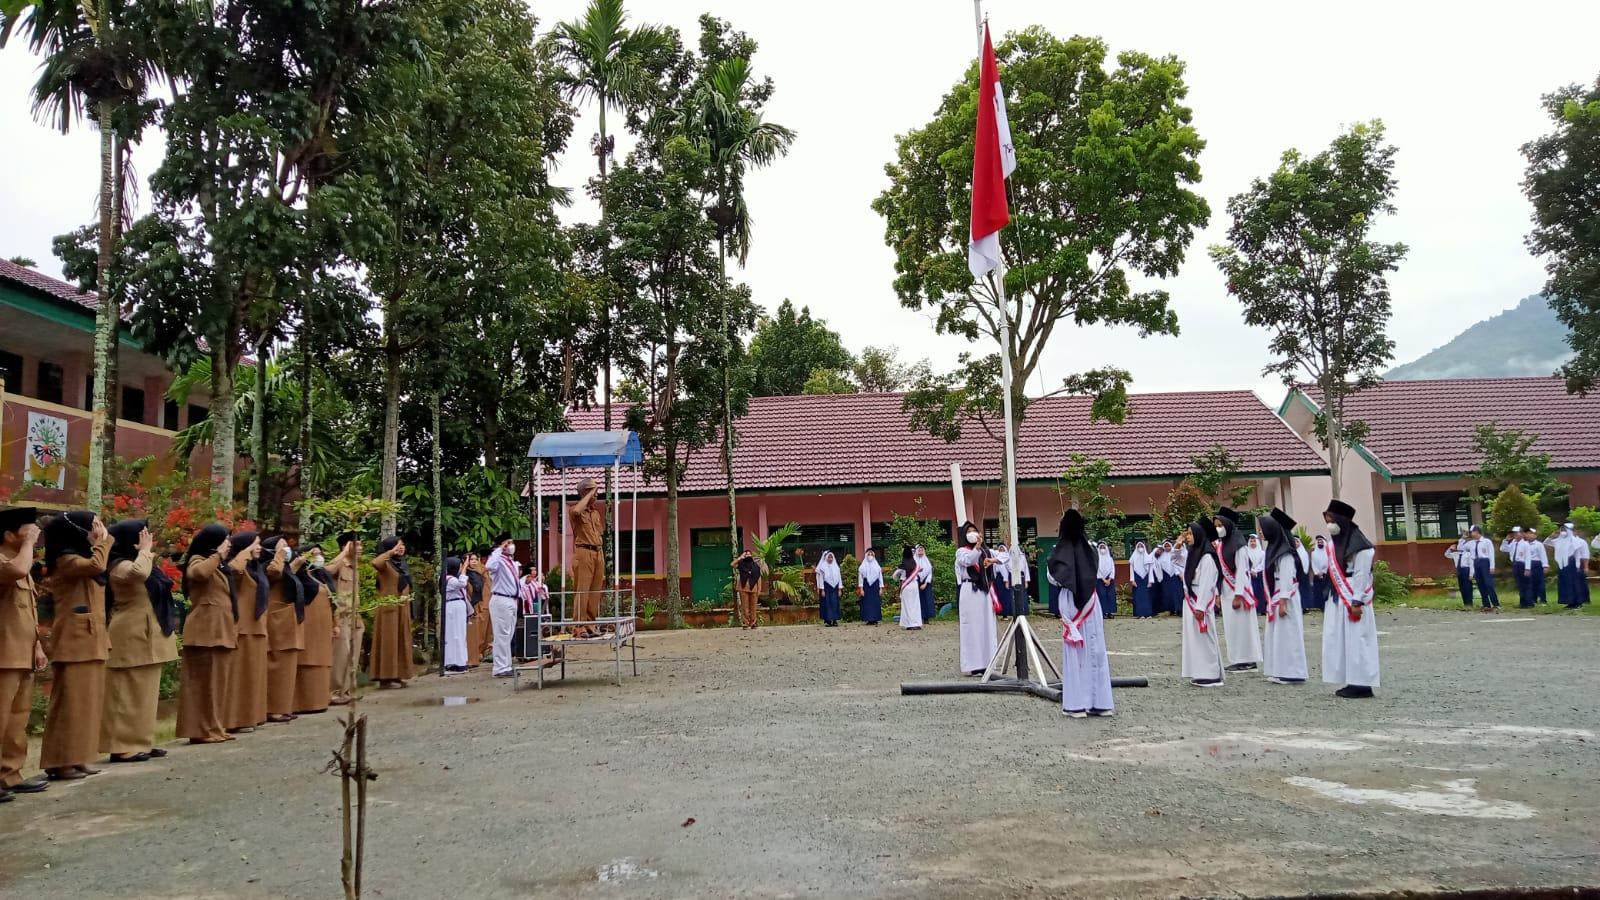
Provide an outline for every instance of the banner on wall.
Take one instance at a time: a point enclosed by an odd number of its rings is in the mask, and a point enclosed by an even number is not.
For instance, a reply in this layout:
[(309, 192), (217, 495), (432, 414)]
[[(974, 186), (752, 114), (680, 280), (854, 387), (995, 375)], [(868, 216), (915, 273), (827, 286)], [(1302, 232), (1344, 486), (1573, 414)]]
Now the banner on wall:
[(34, 485), (59, 490), (65, 490), (68, 432), (68, 422), (64, 419), (33, 411), (29, 411), (26, 441), (26, 480)]

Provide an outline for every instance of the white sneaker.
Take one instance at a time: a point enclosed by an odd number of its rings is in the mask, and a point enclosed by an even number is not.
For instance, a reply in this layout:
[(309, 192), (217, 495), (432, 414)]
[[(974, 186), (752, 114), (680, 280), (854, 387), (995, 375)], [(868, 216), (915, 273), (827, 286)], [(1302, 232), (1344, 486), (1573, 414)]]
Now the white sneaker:
[(1063, 710), (1063, 715), (1070, 718), (1086, 718), (1088, 714), (1086, 711), (1081, 710), (1071, 711)]
[(1223, 682), (1221, 680), (1213, 681), (1192, 680), (1191, 684), (1198, 687), (1209, 688), (1217, 688), (1223, 686)]

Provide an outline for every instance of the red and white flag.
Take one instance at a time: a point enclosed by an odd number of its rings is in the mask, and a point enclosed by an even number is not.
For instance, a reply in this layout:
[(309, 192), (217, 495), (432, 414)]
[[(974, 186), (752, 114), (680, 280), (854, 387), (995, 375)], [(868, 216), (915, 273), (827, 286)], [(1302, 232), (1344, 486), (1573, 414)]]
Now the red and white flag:
[(1016, 156), (1010, 133), (998, 68), (987, 24), (985, 22), (980, 70), (980, 86), (972, 185), (969, 269), (975, 278), (981, 279), (1000, 265), (999, 231), (1010, 221), (1004, 181), (1016, 169)]

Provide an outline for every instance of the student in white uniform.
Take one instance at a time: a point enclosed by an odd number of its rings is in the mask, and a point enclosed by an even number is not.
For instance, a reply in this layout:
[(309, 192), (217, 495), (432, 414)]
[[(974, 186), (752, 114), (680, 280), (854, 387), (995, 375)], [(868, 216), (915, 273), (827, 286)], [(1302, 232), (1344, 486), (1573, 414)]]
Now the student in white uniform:
[(1169, 595), (1168, 610), (1173, 617), (1180, 617), (1186, 615), (1185, 599), (1188, 594), (1189, 587), (1185, 579), (1185, 575), (1189, 553), (1185, 538), (1180, 538), (1177, 543), (1167, 542), (1170, 548), (1167, 558), (1168, 591)]
[(1062, 676), (1062, 713), (1069, 717), (1110, 716), (1114, 709), (1109, 661), (1105, 635), (1103, 609), (1098, 599), (1096, 585), (1101, 564), (1096, 550), (1088, 541), (1083, 517), (1075, 508), (1064, 513), (1059, 525), (1057, 544), (1052, 550), (1048, 563), (1050, 575), (1062, 587), (1059, 598), (1063, 627)]
[(1523, 557), (1523, 529), (1519, 526), (1513, 526), (1510, 534), (1503, 538), (1499, 546), (1500, 552), (1507, 554), (1512, 566), (1514, 580), (1519, 596), (1519, 606), (1527, 605), (1528, 587), (1525, 563)]
[(1469, 532), (1468, 545), (1471, 549), (1474, 579), (1485, 612), (1498, 612), (1500, 605), (1494, 578), (1496, 560), (1494, 546), (1490, 539), (1484, 537), (1481, 526), (1473, 525)]
[(1219, 540), (1215, 546), (1217, 561), (1222, 573), (1222, 587), (1220, 600), (1229, 671), (1251, 670), (1259, 667), (1262, 657), (1255, 599), (1249, 576), (1250, 561), (1247, 537), (1241, 530), (1237, 513), (1227, 507), (1221, 507), (1212, 519)]
[(1522, 605), (1526, 608), (1532, 608), (1535, 604), (1548, 604), (1546, 574), (1549, 564), (1549, 558), (1545, 545), (1538, 540), (1536, 529), (1530, 528), (1524, 531), (1523, 556), (1526, 573), (1527, 595)]
[(1319, 534), (1314, 537), (1314, 547), (1311, 553), (1311, 566), (1312, 596), (1310, 602), (1303, 607), (1308, 611), (1321, 612), (1331, 592), (1328, 574), (1329, 550), (1326, 535)]
[(1217, 687), (1223, 685), (1223, 665), (1217, 635), (1215, 612), (1223, 586), (1216, 550), (1217, 534), (1211, 521), (1203, 518), (1194, 523), (1180, 540), (1179, 548), (1190, 545), (1182, 578), (1185, 590), (1182, 630), (1182, 676), (1191, 680), (1192, 684), (1203, 687)]
[(1573, 523), (1567, 521), (1546, 543), (1553, 547), (1558, 580), (1558, 602), (1569, 609), (1579, 607), (1588, 601), (1586, 574), (1587, 561), (1589, 557), (1588, 544), (1577, 534)]
[(1368, 698), (1379, 684), (1380, 670), (1376, 615), (1371, 605), (1374, 597), (1373, 567), (1375, 558), (1375, 547), (1354, 522), (1355, 508), (1334, 499), (1322, 515), (1334, 546), (1330, 561), (1330, 575), (1334, 592), (1325, 612), (1322, 646), (1323, 679), (1325, 683), (1345, 685), (1335, 693), (1342, 698)]
[(959, 591), (958, 603), (961, 671), (970, 675), (981, 675), (987, 668), (997, 648), (998, 636), (993, 588), (995, 563), (992, 551), (983, 545), (981, 531), (970, 521), (963, 524), (961, 532), (965, 542), (956, 551), (955, 565)]
[(900, 607), (899, 623), (902, 628), (908, 630), (920, 630), (923, 626), (922, 612), (920, 599), (919, 564), (911, 545), (904, 545), (902, 558), (892, 574), (900, 581), (899, 595)]
[(519, 592), (520, 565), (514, 558), (514, 545), (509, 535), (502, 535), (495, 547), (487, 556), (486, 565), (491, 584), (490, 617), (492, 632), (493, 673), (495, 677), (510, 677), (515, 673), (511, 638), (516, 624)]
[(1472, 572), (1474, 553), (1469, 544), (1469, 537), (1463, 536), (1445, 550), (1444, 555), (1453, 561), (1456, 570), (1458, 591), (1464, 606), (1469, 608), (1473, 605)]
[(1269, 516), (1260, 518), (1257, 523), (1267, 540), (1264, 569), (1267, 598), (1263, 671), (1269, 681), (1280, 684), (1302, 684), (1308, 676), (1301, 609), (1301, 586), (1304, 582), (1305, 568), (1297, 549), (1304, 550), (1292, 533), (1296, 522), (1280, 509), (1274, 508)]
[(462, 571), (461, 559), (452, 556), (446, 559), (446, 571), (442, 579), (444, 650), (444, 671), (449, 674), (465, 672), (467, 664), (467, 637), (466, 633), (469, 583)]

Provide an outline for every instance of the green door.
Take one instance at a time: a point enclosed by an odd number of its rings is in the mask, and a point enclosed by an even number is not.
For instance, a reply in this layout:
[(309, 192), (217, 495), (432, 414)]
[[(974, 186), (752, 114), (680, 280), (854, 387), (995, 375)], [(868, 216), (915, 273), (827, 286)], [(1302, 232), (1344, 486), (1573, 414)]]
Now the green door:
[(1035, 601), (1042, 605), (1048, 605), (1048, 596), (1049, 584), (1045, 577), (1049, 555), (1058, 541), (1057, 537), (1046, 537), (1042, 536), (1037, 538), (1035, 542), (1038, 549), (1038, 557), (1033, 561), (1034, 573), (1033, 585), (1035, 592)]
[(690, 550), (691, 601), (713, 600), (719, 597), (731, 579), (731, 556), (728, 544), (729, 533), (726, 528), (712, 529), (696, 529), (691, 531)]

